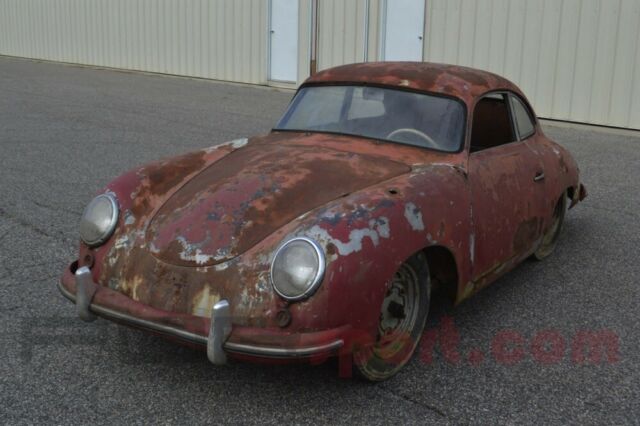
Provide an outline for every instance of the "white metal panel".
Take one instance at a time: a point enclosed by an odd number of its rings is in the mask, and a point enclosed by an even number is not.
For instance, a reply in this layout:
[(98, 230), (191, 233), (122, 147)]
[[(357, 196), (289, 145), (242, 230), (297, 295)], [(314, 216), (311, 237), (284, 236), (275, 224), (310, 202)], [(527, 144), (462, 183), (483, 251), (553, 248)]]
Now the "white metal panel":
[(297, 82), (299, 44), (299, 0), (270, 0), (270, 69), (269, 80), (289, 82)]
[(318, 47), (318, 66), (319, 70), (350, 63), (362, 62), (366, 60), (368, 24), (368, 0), (319, 0), (318, 21), (319, 32)]
[(640, 129), (640, 0), (428, 0), (427, 33), (425, 60), (465, 65), (488, 70), (506, 76), (520, 86), (530, 99), (539, 115), (548, 118)]
[(384, 3), (384, 10), (382, 28), (384, 35), (382, 38), (383, 42), (381, 57), (387, 61), (421, 61), (423, 56), (424, 23), (425, 4), (425, 0), (386, 0)]
[(252, 83), (266, 83), (267, 69), (267, 6), (264, 0), (0, 0), (0, 54), (101, 66), (166, 73)]

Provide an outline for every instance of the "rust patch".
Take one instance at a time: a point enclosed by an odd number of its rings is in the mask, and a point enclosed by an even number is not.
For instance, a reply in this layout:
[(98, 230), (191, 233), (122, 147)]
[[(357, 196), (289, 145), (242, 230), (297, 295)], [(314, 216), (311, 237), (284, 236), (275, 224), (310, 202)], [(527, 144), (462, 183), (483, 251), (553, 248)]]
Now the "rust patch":
[(441, 64), (409, 62), (374, 62), (341, 66), (320, 72), (311, 77), (305, 84), (336, 83), (351, 83), (385, 85), (405, 87), (427, 92), (441, 93), (461, 98), (471, 103), (474, 97), (491, 90), (503, 89), (521, 93), (515, 85), (504, 78), (491, 73), (465, 67)]
[(194, 152), (166, 162), (157, 163), (146, 169), (146, 174), (148, 178), (150, 191), (154, 194), (164, 194), (177, 186), (183, 180), (185, 175), (194, 170), (202, 169), (206, 162), (202, 152)]
[(319, 148), (295, 147), (269, 144), (250, 147), (228, 155), (223, 162), (214, 164), (187, 183), (155, 215), (146, 233), (154, 255), (163, 261), (182, 266), (209, 266), (225, 262), (241, 254), (275, 231), (299, 216), (342, 196), (410, 171), (407, 165), (374, 157)]

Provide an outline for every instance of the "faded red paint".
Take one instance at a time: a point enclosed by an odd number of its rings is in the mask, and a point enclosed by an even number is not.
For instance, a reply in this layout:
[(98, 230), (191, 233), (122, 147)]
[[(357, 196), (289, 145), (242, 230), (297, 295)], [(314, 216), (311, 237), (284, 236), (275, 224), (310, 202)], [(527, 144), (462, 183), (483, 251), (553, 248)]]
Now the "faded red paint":
[(307, 80), (304, 84), (346, 84), (350, 83), (389, 86), (447, 95), (462, 99), (471, 106), (476, 98), (490, 90), (508, 90), (521, 94), (520, 90), (511, 82), (497, 75), (487, 72), (465, 67), (442, 64), (406, 62), (379, 62), (377, 63), (365, 63), (336, 67), (318, 73)]
[[(341, 336), (349, 348), (354, 336), (375, 338), (381, 305), (387, 285), (401, 263), (420, 250), (435, 246), (445, 248), (455, 259), (455, 271), (442, 271), (444, 278), (458, 278), (453, 284), (455, 301), (460, 302), (528, 257), (550, 225), (553, 208), (565, 190), (572, 190), (574, 205), (587, 194), (579, 179), (577, 166), (568, 152), (545, 137), (539, 126), (527, 159), (509, 155), (492, 156), (488, 150), (469, 156), (469, 130), (464, 151), (454, 154), (348, 136), (281, 132), (217, 147), (147, 166), (120, 176), (105, 189), (117, 195), (122, 213), (114, 236), (97, 250), (80, 245), (79, 264), (92, 266), (93, 280), (100, 285), (93, 302), (137, 317), (156, 320), (206, 337), (212, 305), (222, 298), (230, 302), (233, 319), (232, 342), (271, 346), (322, 344)], [(464, 100), (471, 118), (477, 97), (491, 90), (521, 91), (507, 80), (491, 74), (465, 68), (430, 64), (359, 64), (325, 71), (309, 79), (307, 84), (352, 83), (385, 85), (445, 94)], [(325, 280), (313, 298), (290, 305), (275, 294), (269, 280), (269, 265), (275, 251), (284, 240), (300, 234), (316, 239), (328, 253)], [(548, 177), (543, 185), (532, 185), (535, 170), (529, 170), (531, 164), (543, 165)], [(277, 313), (288, 308), (293, 321), (284, 329), (278, 326)], [(74, 294), (73, 269), (64, 272), (62, 284)]]
[(212, 165), (194, 178), (168, 200), (153, 218), (147, 231), (147, 237), (152, 245), (151, 250), (159, 259), (172, 264), (184, 266), (210, 266), (228, 261), (245, 252), (278, 229), (300, 216), (335, 199), (410, 171), (407, 165), (381, 157), (323, 148), (321, 144), (314, 146), (295, 144), (300, 135), (287, 135), (287, 139), (277, 135), (277, 143), (271, 137), (255, 139), (244, 149), (229, 155), (222, 161)]

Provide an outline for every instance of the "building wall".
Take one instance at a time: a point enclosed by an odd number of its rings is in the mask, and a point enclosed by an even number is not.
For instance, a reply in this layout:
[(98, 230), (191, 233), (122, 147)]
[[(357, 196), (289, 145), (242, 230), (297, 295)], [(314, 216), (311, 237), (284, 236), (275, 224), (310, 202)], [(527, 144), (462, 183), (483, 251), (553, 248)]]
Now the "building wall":
[(529, 97), (538, 115), (547, 118), (640, 129), (640, 0), (428, 0), (425, 60), (461, 64), (492, 71), (505, 76), (518, 84)]
[(258, 84), (266, 83), (267, 67), (267, 2), (262, 0), (0, 0), (0, 54), (118, 68), (156, 72)]
[[(640, 129), (640, 0), (426, 0), (424, 60), (460, 64), (488, 70), (504, 75), (520, 85), (530, 98), (539, 115), (547, 118)], [(268, 84), (269, 41), (268, 28), (269, 0), (0, 0), (0, 54), (84, 64), (182, 75), (256, 84)], [(385, 0), (318, 0), (318, 69), (379, 58), (381, 19)], [(300, 0), (298, 84), (309, 75), (311, 54), (312, 0)]]
[(368, 24), (367, 17), (368, 0), (320, 0), (318, 7), (318, 69), (320, 70), (349, 63), (365, 62), (367, 53), (367, 28)]

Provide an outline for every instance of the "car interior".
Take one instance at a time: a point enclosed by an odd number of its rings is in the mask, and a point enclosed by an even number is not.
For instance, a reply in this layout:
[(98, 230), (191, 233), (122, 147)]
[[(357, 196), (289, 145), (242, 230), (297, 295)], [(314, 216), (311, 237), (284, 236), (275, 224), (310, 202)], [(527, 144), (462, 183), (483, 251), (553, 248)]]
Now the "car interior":
[(500, 94), (492, 94), (481, 99), (475, 107), (471, 140), (471, 153), (480, 151), (513, 142), (517, 140), (510, 115), (506, 95)]

